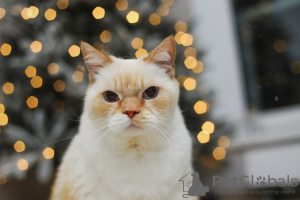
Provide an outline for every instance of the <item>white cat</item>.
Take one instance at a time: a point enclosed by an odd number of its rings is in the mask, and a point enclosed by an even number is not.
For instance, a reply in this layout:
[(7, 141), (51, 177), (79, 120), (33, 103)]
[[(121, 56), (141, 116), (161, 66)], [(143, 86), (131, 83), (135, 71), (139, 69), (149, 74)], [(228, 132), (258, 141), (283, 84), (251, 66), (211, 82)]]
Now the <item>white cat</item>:
[[(175, 77), (174, 61), (175, 57), (175, 40), (170, 36), (163, 41), (157, 48), (142, 58), (125, 60), (101, 53), (85, 42), (81, 46), (84, 59), (89, 71), (90, 84), (86, 95), (83, 113), (81, 117), (79, 132), (70, 145), (64, 157), (58, 172), (50, 200), (162, 200), (175, 200), (182, 199), (183, 192), (182, 183), (178, 180), (187, 173), (192, 171), (191, 162), (192, 143), (178, 105), (179, 85)], [(189, 199), (196, 199), (196, 197), (189, 197)]]

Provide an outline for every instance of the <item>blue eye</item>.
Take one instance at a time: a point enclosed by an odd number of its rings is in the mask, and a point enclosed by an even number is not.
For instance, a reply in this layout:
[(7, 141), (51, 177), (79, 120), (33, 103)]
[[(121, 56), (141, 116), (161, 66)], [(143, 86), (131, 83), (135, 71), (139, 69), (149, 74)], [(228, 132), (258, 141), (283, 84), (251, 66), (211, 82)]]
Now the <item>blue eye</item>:
[(151, 87), (150, 87), (144, 91), (143, 96), (143, 98), (148, 99), (152, 99), (156, 97), (158, 93), (159, 90), (158, 87), (153, 86)]
[(114, 102), (118, 101), (119, 99), (118, 95), (115, 93), (110, 91), (106, 91), (106, 93), (105, 91), (103, 95), (104, 97), (104, 98), (106, 101), (111, 103)]

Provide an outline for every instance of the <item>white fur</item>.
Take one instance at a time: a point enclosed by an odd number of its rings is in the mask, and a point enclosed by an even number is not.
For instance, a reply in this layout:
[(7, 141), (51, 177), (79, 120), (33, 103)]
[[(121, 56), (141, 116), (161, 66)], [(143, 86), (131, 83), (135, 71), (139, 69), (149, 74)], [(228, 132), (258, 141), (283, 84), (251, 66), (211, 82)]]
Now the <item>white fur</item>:
[[(95, 79), (95, 83), (90, 86), (87, 92), (84, 109), (81, 119), (78, 136), (74, 138), (65, 155), (57, 177), (56, 185), (54, 189), (52, 199), (57, 200), (63, 199), (61, 195), (66, 187), (69, 191), (69, 199), (80, 200), (175, 200), (183, 199), (182, 183), (178, 180), (192, 169), (191, 164), (191, 139), (185, 126), (181, 112), (177, 104), (179, 91), (177, 80), (169, 78), (164, 69), (152, 64), (145, 63), (142, 59), (132, 60), (124, 60), (113, 57), (113, 63), (109, 66), (100, 69)], [(142, 92), (150, 86), (156, 86), (169, 91), (172, 96), (169, 105), (164, 111), (158, 112), (141, 111), (140, 115), (144, 116), (145, 120), (141, 125), (142, 129), (127, 129), (131, 122), (127, 115), (120, 113), (113, 114), (106, 119), (99, 119), (91, 114), (93, 102), (99, 93), (109, 90), (114, 91), (119, 95), (120, 99), (125, 98), (118, 80), (116, 92), (113, 80), (118, 76), (122, 77), (127, 73), (132, 74), (132, 80), (139, 82), (142, 77), (144, 78), (144, 89), (141, 84), (129, 85), (129, 89)], [(126, 146), (129, 138), (134, 136), (138, 139), (139, 147), (130, 149)], [(157, 95), (166, 95), (163, 91)], [(160, 131), (151, 126), (157, 127)]]

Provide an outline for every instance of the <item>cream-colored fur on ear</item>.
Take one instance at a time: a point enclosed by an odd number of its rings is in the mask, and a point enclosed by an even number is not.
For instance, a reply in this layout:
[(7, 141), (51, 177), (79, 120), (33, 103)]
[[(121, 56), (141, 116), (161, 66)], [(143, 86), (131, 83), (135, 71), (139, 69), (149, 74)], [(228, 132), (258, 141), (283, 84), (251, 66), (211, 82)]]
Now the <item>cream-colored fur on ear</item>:
[[(84, 57), (89, 68), (95, 67), (96, 71), (93, 75), (93, 82), (88, 89), (85, 99), (84, 110), (80, 120), (79, 133), (72, 141), (65, 154), (57, 175), (50, 200), (182, 200), (183, 191), (182, 184), (179, 180), (187, 173), (192, 171), (191, 160), (192, 142), (178, 105), (179, 89), (179, 83), (169, 74), (175, 72), (166, 70), (165, 66), (172, 70), (172, 65), (174, 52), (170, 49), (173, 39), (168, 39), (152, 53), (148, 54), (148, 61), (143, 58), (126, 60), (110, 57), (111, 61), (105, 67), (97, 65), (98, 60), (92, 56), (99, 56), (97, 52), (85, 45), (81, 47), (85, 53)], [(132, 119), (122, 112), (122, 108), (137, 101), (141, 102), (135, 105), (140, 107), (140, 112)], [(148, 88), (154, 86), (160, 89), (154, 99), (143, 99), (143, 92)], [(103, 96), (105, 91), (112, 91), (118, 95), (120, 101), (114, 102), (107, 102)], [(188, 199), (197, 199), (197, 197), (189, 197)]]

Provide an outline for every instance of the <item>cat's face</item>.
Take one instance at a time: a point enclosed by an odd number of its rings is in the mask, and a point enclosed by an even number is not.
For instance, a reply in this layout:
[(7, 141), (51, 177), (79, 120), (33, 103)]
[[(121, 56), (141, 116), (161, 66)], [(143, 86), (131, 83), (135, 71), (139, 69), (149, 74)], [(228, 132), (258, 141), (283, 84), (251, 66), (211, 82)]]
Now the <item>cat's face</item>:
[(146, 56), (138, 59), (131, 59), (125, 60), (102, 54), (86, 43), (82, 43), (82, 50), (85, 61), (89, 71), (89, 75), (91, 84), (87, 92), (85, 103), (85, 112), (88, 112), (91, 119), (98, 123), (100, 127), (106, 125), (109, 130), (116, 133), (132, 135), (150, 131), (159, 131), (156, 129), (169, 123), (169, 116), (172, 115), (178, 102), (179, 90), (178, 83), (174, 77), (174, 67), (175, 43), (173, 38), (169, 37), (162, 42), (157, 48)]

